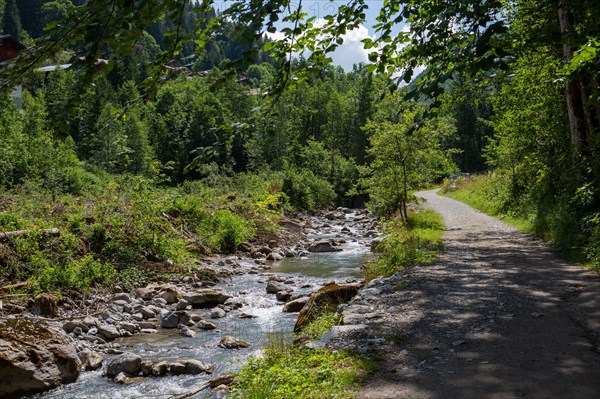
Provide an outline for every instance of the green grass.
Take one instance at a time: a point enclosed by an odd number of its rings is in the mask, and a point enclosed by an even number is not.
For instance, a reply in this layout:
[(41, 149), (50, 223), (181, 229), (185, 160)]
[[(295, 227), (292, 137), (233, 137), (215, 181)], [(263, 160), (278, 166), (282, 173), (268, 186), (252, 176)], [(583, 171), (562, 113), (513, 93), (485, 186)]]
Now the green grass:
[[(247, 175), (224, 180), (216, 187), (198, 182), (189, 182), (178, 187), (163, 187), (141, 176), (106, 176), (88, 188), (88, 193), (76, 195), (52, 193), (33, 182), (8, 190), (0, 190), (0, 231), (28, 230), (29, 234), (0, 240), (0, 283), (27, 281), (29, 292), (77, 293), (119, 284), (130, 287), (167, 274), (186, 272), (195, 267), (194, 259), (210, 252), (231, 253), (243, 242), (262, 234), (270, 234), (278, 228), (276, 223), (281, 211), (276, 205), (282, 193), (276, 184), (264, 177)], [(44, 233), (44, 229), (58, 228), (61, 235), (53, 236)]]
[(506, 204), (509, 200), (497, 181), (487, 175), (480, 175), (467, 178), (460, 178), (453, 184), (448, 181), (445, 182), (440, 193), (456, 200), (464, 203), (482, 212), (500, 219), (513, 226), (522, 232), (531, 233), (535, 231), (535, 221), (530, 217), (525, 217), (507, 209)]
[(444, 225), (442, 217), (434, 211), (427, 209), (421, 209), (409, 212), (407, 224), (398, 219), (394, 219), (386, 223), (384, 227), (383, 241), (379, 244), (377, 250), (382, 253), (378, 258), (364, 265), (366, 281), (380, 276), (392, 275), (398, 271), (414, 264), (432, 262), (436, 257), (440, 248), (444, 231)]

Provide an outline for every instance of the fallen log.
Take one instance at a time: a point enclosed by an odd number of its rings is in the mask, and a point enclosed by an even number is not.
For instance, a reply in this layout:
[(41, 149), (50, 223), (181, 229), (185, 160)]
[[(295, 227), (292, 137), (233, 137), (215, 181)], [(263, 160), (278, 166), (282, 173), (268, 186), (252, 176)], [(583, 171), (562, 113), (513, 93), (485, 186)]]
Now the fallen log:
[[(37, 230), (15, 230), (17, 231), (0, 232), (0, 241), (6, 240), (13, 237), (19, 237), (29, 235)], [(57, 228), (52, 228), (50, 229), (42, 229), (41, 232), (48, 235), (53, 236), (59, 236), (61, 231)]]

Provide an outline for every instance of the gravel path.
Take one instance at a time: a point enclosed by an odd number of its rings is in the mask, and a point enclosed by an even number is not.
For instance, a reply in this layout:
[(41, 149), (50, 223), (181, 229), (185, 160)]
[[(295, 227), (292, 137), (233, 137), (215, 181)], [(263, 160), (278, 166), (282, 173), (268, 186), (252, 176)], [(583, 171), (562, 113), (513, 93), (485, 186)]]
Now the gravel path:
[(379, 370), (368, 379), (359, 397), (364, 399), (387, 398), (425, 398), (448, 399), (525, 397), (530, 398), (600, 399), (600, 355), (598, 347), (600, 334), (600, 277), (596, 274), (560, 260), (539, 240), (520, 233), (513, 228), (454, 200), (436, 195), (435, 190), (416, 193), (425, 199), (427, 205), (443, 215), (446, 225), (444, 252), (435, 263), (410, 268), (394, 276), (373, 280), (343, 313), (344, 324), (367, 324), (369, 333), (366, 342), (379, 358)]

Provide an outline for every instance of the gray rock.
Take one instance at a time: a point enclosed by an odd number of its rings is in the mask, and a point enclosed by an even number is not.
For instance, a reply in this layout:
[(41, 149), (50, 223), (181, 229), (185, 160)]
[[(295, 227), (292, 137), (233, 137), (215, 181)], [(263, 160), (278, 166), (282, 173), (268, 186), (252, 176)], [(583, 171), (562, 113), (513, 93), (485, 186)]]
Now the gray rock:
[(289, 302), (285, 304), (283, 308), (283, 312), (290, 313), (300, 312), (301, 309), (305, 306), (308, 301), (309, 297), (303, 297), (296, 299)]
[(291, 296), (291, 293), (287, 291), (278, 291), (276, 294), (276, 299), (279, 301), (285, 302), (289, 300)]
[(144, 300), (149, 300), (153, 299), (156, 294), (155, 287), (149, 287), (151, 286), (143, 288), (138, 288), (136, 291), (136, 297), (141, 299)]
[(268, 293), (275, 294), (280, 291), (287, 291), (287, 287), (284, 283), (277, 281), (271, 280), (267, 282), (266, 291)]
[(319, 253), (330, 252), (337, 252), (342, 250), (342, 249), (335, 246), (329, 241), (325, 240), (321, 240), (323, 241), (318, 241), (311, 244), (308, 249), (309, 252)]
[(123, 301), (126, 303), (130, 303), (132, 299), (128, 293), (118, 293), (113, 296), (112, 301), (113, 303), (117, 301)]
[(49, 390), (63, 384), (74, 382), (80, 373), (82, 366), (75, 349), (64, 331), (50, 328), (41, 324), (25, 320), (13, 319), (0, 321), (0, 397), (19, 397)]
[(166, 311), (161, 314), (160, 323), (161, 328), (176, 328), (180, 324), (187, 325), (191, 319), (189, 313), (185, 311)]
[(97, 326), (98, 332), (98, 333), (108, 340), (112, 340), (122, 336), (123, 335), (114, 325), (108, 324), (101, 324)]
[(224, 336), (220, 341), (218, 345), (219, 347), (227, 349), (232, 349), (247, 348), (251, 346), (250, 343), (244, 340), (230, 336)]
[(204, 320), (200, 320), (196, 325), (197, 328), (204, 330), (210, 330), (215, 329), (218, 327), (216, 325), (210, 322)]
[(210, 318), (213, 319), (222, 318), (226, 317), (226, 313), (223, 309), (216, 307), (218, 308), (215, 308), (211, 309), (210, 314)]
[(176, 303), (182, 296), (181, 292), (178, 290), (176, 286), (172, 285), (166, 285), (161, 287), (161, 291), (158, 293), (158, 297), (159, 297), (165, 300), (167, 304), (169, 304)]
[(185, 310), (189, 306), (189, 302), (187, 301), (188, 300), (182, 299), (178, 301), (176, 305), (176, 310)]
[(204, 289), (199, 289), (188, 293), (184, 295), (184, 299), (190, 303), (194, 308), (208, 308), (213, 307), (217, 305), (222, 304), (230, 298), (232, 298), (232, 295), (222, 289), (218, 288), (208, 288)]
[(82, 323), (77, 322), (73, 321), (66, 321), (62, 326), (63, 330), (68, 333), (69, 333), (73, 332), (76, 328), (80, 328), (83, 332), (88, 332), (89, 328), (88, 326)]
[(180, 333), (183, 337), (184, 336), (192, 338), (196, 336), (196, 333), (190, 329), (186, 326), (182, 326), (184, 327), (180, 329)]
[(86, 348), (77, 354), (82, 364), (82, 368), (87, 371), (100, 369), (103, 363), (103, 359), (101, 355), (94, 351)]
[(154, 376), (163, 376), (167, 373), (169, 368), (169, 364), (165, 361), (161, 361), (153, 365), (151, 370), (151, 374)]
[(108, 362), (106, 371), (106, 375), (110, 377), (114, 377), (123, 372), (128, 375), (136, 375), (140, 372), (141, 368), (142, 358), (138, 355), (130, 352), (126, 352), (120, 355), (119, 355)]

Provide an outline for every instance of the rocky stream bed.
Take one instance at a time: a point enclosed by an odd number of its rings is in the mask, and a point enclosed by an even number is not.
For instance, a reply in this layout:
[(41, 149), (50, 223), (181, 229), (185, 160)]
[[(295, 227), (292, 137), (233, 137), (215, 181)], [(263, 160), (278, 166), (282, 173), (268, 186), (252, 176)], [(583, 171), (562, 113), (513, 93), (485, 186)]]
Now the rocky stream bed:
[(58, 302), (50, 295), (41, 295), (26, 308), (9, 304), (4, 307), (0, 320), (0, 397), (18, 397), (35, 394), (39, 398), (110, 398), (187, 397), (200, 387), (207, 388), (192, 397), (223, 396), (228, 392), (229, 375), (243, 365), (252, 356), (259, 356), (268, 339), (290, 336), (298, 317), (313, 292), (337, 289), (352, 297), (360, 287), (361, 266), (371, 255), (371, 247), (378, 242), (377, 222), (367, 211), (339, 208), (310, 215), (301, 215), (280, 221), (285, 239), (242, 245), (242, 252), (232, 256), (215, 256), (202, 260), (201, 269), (229, 275), (219, 279), (202, 279), (199, 272), (165, 282), (155, 283), (126, 292), (118, 288), (109, 296), (88, 298), (82, 303)]

